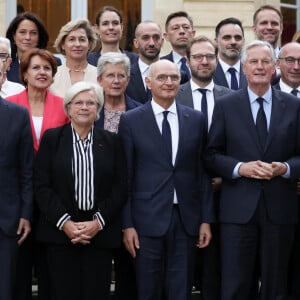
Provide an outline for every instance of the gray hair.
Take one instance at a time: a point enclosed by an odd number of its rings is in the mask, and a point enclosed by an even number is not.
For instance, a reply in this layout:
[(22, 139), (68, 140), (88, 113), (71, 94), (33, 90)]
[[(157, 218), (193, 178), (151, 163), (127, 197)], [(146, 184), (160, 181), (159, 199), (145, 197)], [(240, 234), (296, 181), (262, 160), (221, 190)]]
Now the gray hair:
[(100, 116), (100, 112), (103, 106), (104, 100), (103, 90), (102, 89), (99, 85), (92, 82), (84, 81), (79, 81), (71, 86), (67, 91), (65, 95), (63, 104), (64, 108), (64, 110), (67, 116), (70, 117), (69, 112), (69, 105), (76, 95), (82, 92), (87, 91), (93, 91), (96, 98), (97, 108), (96, 120), (98, 120)]
[(272, 63), (275, 64), (276, 60), (274, 49), (270, 43), (266, 41), (259, 40), (255, 40), (244, 46), (241, 52), (241, 63), (243, 64), (245, 63), (247, 59), (248, 51), (249, 50), (253, 48), (258, 46), (261, 47), (268, 47), (270, 51), (271, 55)]
[(100, 77), (104, 73), (106, 68), (105, 67), (107, 63), (113, 64), (114, 65), (119, 64), (123, 64), (125, 67), (125, 69), (127, 76), (130, 76), (130, 62), (129, 58), (125, 54), (117, 52), (107, 52), (99, 57), (97, 65), (97, 77)]
[(11, 44), (9, 39), (5, 37), (0, 37), (0, 44), (5, 44), (7, 46), (8, 50), (9, 57), (11, 57)]

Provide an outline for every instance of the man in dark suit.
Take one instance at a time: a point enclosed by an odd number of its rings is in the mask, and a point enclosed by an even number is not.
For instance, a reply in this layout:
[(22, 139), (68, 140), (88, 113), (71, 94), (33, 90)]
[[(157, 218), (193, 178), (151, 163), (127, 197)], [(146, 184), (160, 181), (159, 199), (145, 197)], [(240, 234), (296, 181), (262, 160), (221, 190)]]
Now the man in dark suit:
[[(232, 90), (225, 87), (214, 84), (213, 79), (213, 75), (215, 71), (217, 62), (216, 55), (217, 50), (215, 44), (208, 38), (204, 36), (199, 36), (191, 40), (187, 48), (187, 60), (191, 73), (191, 80), (185, 84), (181, 85), (176, 97), (176, 102), (181, 104), (186, 105), (201, 111), (205, 115), (207, 124), (207, 129), (209, 129), (211, 121), (215, 101), (220, 97), (232, 93)], [(211, 227), (213, 238), (208, 247), (198, 250), (195, 268), (195, 277), (194, 284), (196, 288), (201, 290), (202, 299), (220, 300), (220, 274), (219, 251), (219, 228), (218, 224), (212, 224)], [(216, 214), (218, 205), (219, 191), (221, 183), (221, 178), (213, 177), (212, 184), (214, 192), (214, 203)]]
[(169, 14), (166, 20), (164, 38), (171, 43), (172, 50), (170, 53), (160, 58), (169, 60), (173, 62), (177, 65), (180, 70), (181, 75), (181, 79), (180, 83), (182, 84), (186, 82), (190, 79), (190, 71), (186, 64), (186, 49), (189, 41), (194, 37), (195, 33), (193, 26), (193, 21), (191, 17), (187, 13), (183, 11), (180, 11)]
[(300, 102), (293, 96), (271, 88), (270, 82), (275, 70), (275, 55), (272, 47), (268, 42), (255, 40), (242, 50), (242, 57), (243, 69), (248, 81), (248, 87), (232, 94), (221, 98), (215, 105), (212, 123), (209, 134), (207, 154), (207, 165), (223, 179), (219, 215), (221, 226), (222, 300), (243, 299), (250, 299), (250, 295), (253, 284), (253, 279), (256, 275), (256, 264), (259, 260), (259, 276), (261, 281), (260, 292), (260, 300), (287, 299), (287, 278), (288, 264), (294, 233), (294, 226), (298, 218), (298, 201), (296, 193), (296, 180), (300, 174)]
[[(0, 136), (1, 144), (0, 149), (1, 155), (0, 174), (1, 178), (0, 183), (1, 200), (0, 209), (0, 300), (13, 300), (13, 287), (16, 274), (16, 265), (18, 246), (22, 244), (31, 230), (30, 221), (32, 214), (32, 177), (33, 155), (33, 146), (29, 116), (27, 110), (12, 103), (6, 101), (0, 97)], [(0, 59), (0, 88), (3, 80), (3, 64)]]
[(218, 62), (215, 73), (213, 79), (215, 84), (221, 85), (231, 89), (235, 90), (243, 88), (247, 85), (247, 81), (242, 69), (240, 58), (241, 50), (244, 44), (244, 30), (241, 23), (239, 19), (233, 18), (227, 18), (220, 21), (217, 25), (215, 31), (215, 40), (217, 44), (218, 50)]
[(152, 99), (151, 92), (147, 87), (145, 82), (145, 78), (148, 74), (150, 64), (158, 60), (161, 48), (163, 44), (162, 30), (158, 24), (152, 21), (144, 21), (137, 25), (135, 32), (135, 38), (133, 42), (135, 47), (138, 51), (139, 58), (131, 66), (129, 83), (126, 90), (126, 94), (132, 98), (144, 103)]
[(179, 87), (180, 77), (178, 68), (175, 64), (166, 60), (159, 60), (150, 66), (149, 75), (146, 79), (147, 85), (152, 91), (153, 99), (144, 105), (122, 115), (119, 130), (124, 146), (126, 155), (129, 180), (129, 197), (123, 213), (124, 244), (136, 261), (138, 300), (157, 300), (162, 299), (175, 300), (191, 299), (191, 295), (193, 268), (193, 260), (196, 247), (206, 247), (210, 240), (211, 236), (209, 223), (213, 222), (212, 195), (209, 180), (203, 169), (202, 160), (202, 151), (206, 135), (204, 119), (201, 113), (185, 106), (175, 103), (174, 99)]
[[(281, 75), (280, 80), (277, 84), (274, 85), (274, 88), (278, 89), (287, 93), (291, 93), (297, 97), (300, 97), (300, 55), (299, 57), (300, 49), (300, 43), (293, 42), (284, 45), (280, 50), (279, 55), (277, 61), (277, 67), (279, 67)], [(295, 230), (295, 239), (291, 256), (289, 270), (289, 295), (291, 299), (295, 300), (300, 299), (300, 275), (299, 271), (300, 267), (300, 224), (298, 223)], [(298, 178), (298, 184), (297, 193), (299, 198), (300, 192), (300, 181)]]

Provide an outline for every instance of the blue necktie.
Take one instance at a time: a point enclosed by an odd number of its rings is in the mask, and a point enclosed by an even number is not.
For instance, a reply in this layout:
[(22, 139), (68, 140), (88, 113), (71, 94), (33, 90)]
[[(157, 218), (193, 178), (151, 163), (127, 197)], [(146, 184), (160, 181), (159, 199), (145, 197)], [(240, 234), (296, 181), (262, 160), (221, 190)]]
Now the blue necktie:
[(255, 100), (258, 101), (258, 102), (260, 106), (256, 117), (256, 126), (259, 139), (262, 148), (264, 148), (268, 133), (267, 125), (267, 121), (266, 116), (263, 105), (264, 98), (260, 97)]
[(207, 103), (207, 99), (206, 95), (207, 89), (204, 89), (200, 88), (198, 89), (201, 94), (202, 94), (201, 105), (201, 112), (203, 113), (205, 121), (205, 125), (208, 132), (208, 112)]
[(183, 57), (180, 59), (181, 63), (180, 71), (181, 75), (181, 84), (184, 81), (185, 82), (189, 80), (190, 80), (191, 77), (189, 68), (187, 67), (186, 63), (186, 59), (187, 58)]
[(228, 69), (228, 71), (231, 75), (231, 89), (234, 90), (238, 90), (238, 83), (236, 75), (236, 69), (232, 67)]
[(165, 142), (168, 152), (170, 154), (170, 158), (172, 162), (172, 141), (170, 125), (168, 121), (167, 116), (169, 112), (170, 111), (164, 111), (163, 114), (164, 117), (162, 123), (162, 136)]
[(152, 94), (151, 90), (147, 87), (146, 89), (147, 99), (149, 101), (153, 100), (152, 99)]
[(298, 90), (297, 89), (293, 89), (291, 92), (291, 94), (292, 94), (297, 97), (298, 95)]

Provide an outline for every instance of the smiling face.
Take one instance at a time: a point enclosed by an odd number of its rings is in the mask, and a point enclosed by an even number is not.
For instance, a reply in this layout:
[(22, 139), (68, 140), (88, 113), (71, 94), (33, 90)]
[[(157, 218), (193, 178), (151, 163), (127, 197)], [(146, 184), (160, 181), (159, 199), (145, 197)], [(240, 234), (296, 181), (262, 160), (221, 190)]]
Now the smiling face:
[(62, 45), (62, 49), (65, 51), (66, 57), (67, 58), (77, 59), (81, 59), (85, 60), (87, 56), (87, 54), (89, 50), (89, 41), (86, 32), (83, 28), (80, 28), (70, 32), (66, 37)]
[(41, 89), (43, 90), (46, 89), (52, 84), (53, 80), (53, 71), (50, 63), (46, 60), (42, 58), (38, 55), (36, 55), (31, 58), (27, 71), (22, 75), (27, 83), (28, 88)]
[(120, 18), (116, 12), (110, 11), (105, 11), (101, 16), (99, 22), (99, 24), (97, 28), (99, 36), (101, 40), (101, 43), (110, 44), (114, 44), (119, 43), (122, 37), (123, 30), (123, 26), (121, 23)]
[(37, 47), (39, 38), (39, 34), (38, 29), (35, 23), (29, 20), (25, 19), (19, 23), (19, 25), (15, 33), (14, 37), (14, 41), (17, 47), (18, 55), (19, 57), (26, 51), (35, 47)]

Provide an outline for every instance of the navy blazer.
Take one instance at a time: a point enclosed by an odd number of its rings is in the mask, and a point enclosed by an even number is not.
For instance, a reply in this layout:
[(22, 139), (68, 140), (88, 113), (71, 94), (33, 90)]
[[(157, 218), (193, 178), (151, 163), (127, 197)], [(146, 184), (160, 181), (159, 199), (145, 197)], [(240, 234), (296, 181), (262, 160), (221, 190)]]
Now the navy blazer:
[(119, 247), (121, 243), (121, 212), (127, 193), (126, 164), (123, 149), (118, 136), (116, 134), (94, 127), (93, 145), (94, 167), (94, 209), (88, 212), (84, 212), (79, 210), (75, 200), (74, 179), (72, 172), (73, 142), (71, 125), (68, 124), (61, 127), (50, 129), (44, 133), (36, 159), (34, 180), (36, 201), (41, 212), (39, 218), (37, 226), (37, 239), (42, 242), (60, 244), (71, 244), (70, 240), (63, 231), (58, 229), (56, 225), (58, 221), (65, 213), (70, 213), (72, 221), (83, 221), (92, 220), (95, 213), (99, 210), (105, 222), (104, 229), (99, 232), (91, 241), (98, 247)]
[[(213, 80), (215, 84), (223, 86), (229, 88), (227, 80), (220, 63), (218, 61), (217, 65), (216, 70), (213, 77)], [(245, 75), (242, 69), (242, 64), (240, 67), (239, 90), (240, 89), (242, 89), (248, 85), (247, 80)]]
[(175, 166), (167, 159), (169, 154), (156, 122), (150, 101), (143, 105), (122, 115), (120, 120), (119, 133), (122, 139), (127, 159), (129, 187), (129, 196), (123, 212), (123, 228), (134, 227), (140, 235), (160, 237), (165, 234), (169, 226), (173, 208), (173, 192), (175, 187), (179, 209), (183, 224), (188, 234), (195, 236), (199, 234), (199, 227), (202, 222), (211, 223), (214, 219), (212, 196), (210, 181), (203, 169), (202, 156), (206, 131), (202, 113), (177, 103), (179, 126), (179, 142)]
[[(135, 108), (141, 105), (142, 104), (134, 100), (125, 94), (125, 110), (127, 111)], [(103, 129), (104, 127), (104, 108), (102, 108), (100, 112), (100, 118), (96, 121), (95, 122), (95, 126)]]
[(142, 103), (146, 103), (148, 101), (147, 94), (142, 77), (138, 63), (138, 61), (137, 61), (132, 64), (130, 72), (130, 78), (129, 83), (126, 89), (126, 94), (133, 98)]
[[(264, 150), (260, 145), (251, 110), (247, 88), (222, 97), (215, 105), (212, 123), (209, 134), (207, 156), (207, 166), (223, 178), (222, 190), (220, 201), (220, 222), (244, 224), (248, 222), (252, 217), (255, 211), (262, 192), (264, 192), (265, 204), (270, 221), (275, 224), (293, 224), (297, 222), (298, 214), (298, 198), (296, 192), (296, 179), (300, 177), (300, 103), (298, 99), (291, 95), (272, 88), (272, 110), (268, 136)], [(270, 163), (274, 161), (287, 162), (290, 167), (290, 178), (288, 179), (278, 176), (270, 180), (258, 180), (241, 177), (233, 179), (233, 171), (238, 162), (244, 162), (255, 161), (260, 160)]]
[[(176, 96), (176, 101), (181, 104), (186, 105), (192, 108), (194, 108), (193, 98), (192, 93), (190, 81), (186, 83), (181, 85), (180, 84), (180, 88)], [(230, 89), (219, 85), (216, 85), (215, 83), (213, 91), (214, 97), (214, 101), (218, 101), (219, 96), (220, 97), (234, 92)]]
[(1, 195), (0, 206), (0, 230), (5, 234), (9, 236), (16, 236), (20, 218), (31, 219), (33, 206), (32, 177), (34, 153), (33, 148), (33, 141), (29, 116), (27, 109), (5, 100), (0, 97), (0, 191)]
[[(97, 67), (98, 60), (101, 55), (101, 48), (99, 51), (93, 52), (88, 53), (87, 59), (88, 63), (92, 65)], [(120, 51), (125, 54), (129, 57), (130, 61), (131, 64), (135, 62), (138, 58), (138, 56), (135, 52), (131, 52), (123, 50)]]

